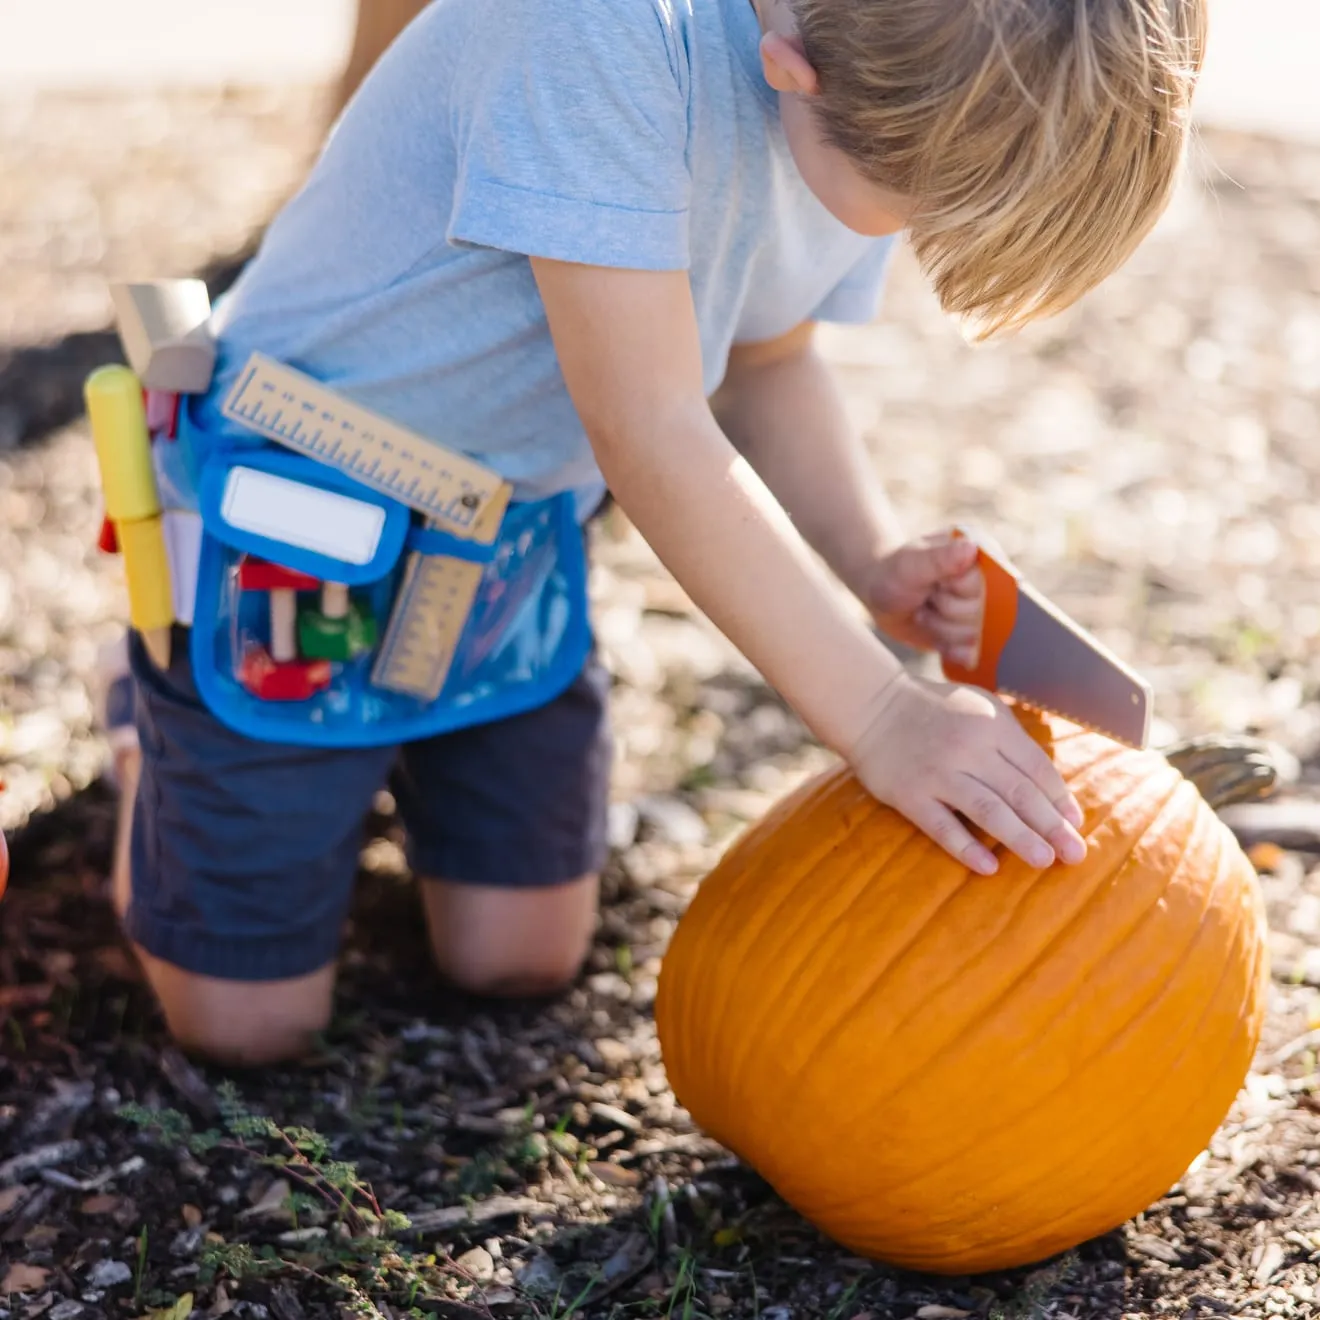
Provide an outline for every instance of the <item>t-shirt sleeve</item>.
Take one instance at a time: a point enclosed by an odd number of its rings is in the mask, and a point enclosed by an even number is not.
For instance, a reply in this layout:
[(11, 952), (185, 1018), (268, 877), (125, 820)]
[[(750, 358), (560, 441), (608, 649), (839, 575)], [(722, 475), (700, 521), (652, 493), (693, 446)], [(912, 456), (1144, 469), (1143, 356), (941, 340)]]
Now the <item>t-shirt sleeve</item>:
[(448, 239), (453, 243), (489, 247), (564, 261), (642, 269), (686, 269), (689, 260), (686, 74), (679, 41), (670, 25), (673, 7), (656, 0), (571, 0), (499, 0), (486, 31), (473, 37), (461, 73), (450, 88), (457, 168)]
[(883, 237), (873, 241), (866, 252), (818, 306), (811, 319), (844, 324), (866, 324), (874, 319), (878, 313), (887, 273), (896, 245), (894, 237)]

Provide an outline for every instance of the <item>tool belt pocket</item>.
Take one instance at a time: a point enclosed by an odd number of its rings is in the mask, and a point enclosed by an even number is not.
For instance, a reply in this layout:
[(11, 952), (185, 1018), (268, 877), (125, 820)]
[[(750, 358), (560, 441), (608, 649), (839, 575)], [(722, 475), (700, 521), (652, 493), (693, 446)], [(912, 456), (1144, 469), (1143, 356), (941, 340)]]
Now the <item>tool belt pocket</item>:
[(581, 670), (590, 647), (585, 546), (571, 494), (509, 505), (493, 542), (482, 545), (427, 526), (410, 508), (308, 457), (265, 444), (234, 446), (199, 434), (191, 424), (202, 530), (190, 658), (199, 694), (219, 720), (247, 736), (267, 741), (340, 747), (396, 744), (510, 716), (543, 704), (567, 688)]

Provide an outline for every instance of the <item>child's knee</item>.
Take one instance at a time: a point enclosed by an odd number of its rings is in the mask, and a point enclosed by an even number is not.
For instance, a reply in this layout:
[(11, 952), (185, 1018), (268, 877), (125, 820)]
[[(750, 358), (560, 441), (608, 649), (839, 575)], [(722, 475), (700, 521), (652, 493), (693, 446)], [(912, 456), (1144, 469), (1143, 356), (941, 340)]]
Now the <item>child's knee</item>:
[(423, 887), (434, 958), (441, 973), (461, 988), (476, 995), (504, 997), (540, 997), (558, 993), (576, 978), (588, 953), (595, 924), (598, 883), (596, 875), (588, 875), (564, 884), (528, 889), (504, 888), (428, 880)]
[(574, 981), (581, 969), (587, 950), (585, 942), (579, 947), (551, 948), (534, 952), (519, 950), (504, 951), (442, 947), (435, 950), (438, 969), (453, 983), (468, 993), (484, 997), (546, 997), (560, 993)]
[(296, 1061), (310, 1052), (319, 1034), (328, 1024), (328, 1016), (318, 1021), (266, 1023), (251, 1027), (215, 1019), (208, 1020), (172, 1013), (167, 1007), (165, 1011), (173, 1038), (185, 1052), (220, 1066), (239, 1069), (261, 1067)]
[(187, 1052), (227, 1067), (258, 1067), (289, 1061), (306, 1054), (329, 1024), (332, 1008), (333, 966), (294, 980), (265, 983), (231, 982), (200, 976), (154, 959), (139, 948), (139, 953), (174, 1040)]

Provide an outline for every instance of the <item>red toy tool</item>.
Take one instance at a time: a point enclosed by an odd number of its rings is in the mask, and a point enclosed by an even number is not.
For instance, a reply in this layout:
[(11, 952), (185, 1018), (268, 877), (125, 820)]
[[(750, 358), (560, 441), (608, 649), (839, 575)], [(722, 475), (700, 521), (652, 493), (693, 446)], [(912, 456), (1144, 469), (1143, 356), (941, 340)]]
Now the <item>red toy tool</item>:
[(99, 550), (108, 555), (118, 554), (119, 546), (117, 534), (113, 521), (107, 515), (103, 520), (97, 543)]
[(1133, 747), (1145, 748), (1149, 738), (1152, 698), (1150, 686), (1097, 640), (1027, 584), (1000, 551), (989, 549), (982, 538), (975, 538), (987, 592), (977, 664), (969, 669), (944, 661), (945, 678), (1020, 699)]
[(145, 402), (148, 427), (153, 436), (162, 436), (171, 442), (177, 438), (178, 417), (180, 406), (180, 395), (158, 390), (147, 390)]
[(332, 676), (330, 662), (321, 660), (276, 663), (264, 647), (253, 645), (245, 652), (239, 675), (239, 681), (248, 692), (259, 700), (273, 702), (294, 702), (307, 700), (329, 686)]
[(238, 680), (252, 695), (263, 701), (305, 701), (330, 685), (332, 674), (330, 662), (322, 659), (305, 660), (299, 657), (297, 630), (297, 592), (320, 589), (321, 582), (313, 577), (265, 560), (245, 556), (239, 565), (238, 578), (240, 590), (268, 592), (270, 599), (270, 650), (253, 644), (244, 653)]

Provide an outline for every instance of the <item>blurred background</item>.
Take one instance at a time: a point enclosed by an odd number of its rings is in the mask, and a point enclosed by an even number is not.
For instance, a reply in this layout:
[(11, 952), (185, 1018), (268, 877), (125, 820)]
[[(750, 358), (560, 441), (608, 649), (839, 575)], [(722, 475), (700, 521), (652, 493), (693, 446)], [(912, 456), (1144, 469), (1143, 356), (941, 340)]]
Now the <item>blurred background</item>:
[[(38, 6), (8, 0), (0, 9), (0, 76), (6, 86), (84, 88), (168, 82), (197, 84), (320, 81), (337, 77), (351, 50), (357, 15), (357, 0), (193, 0), (185, 5), (163, 0), (131, 0), (115, 5), (89, 0), (55, 0)], [(1320, 99), (1312, 75), (1320, 48), (1320, 18), (1306, 0), (1270, 0), (1265, 9), (1249, 0), (1217, 0), (1211, 57), (1199, 97), (1206, 121), (1301, 136), (1320, 134)]]

